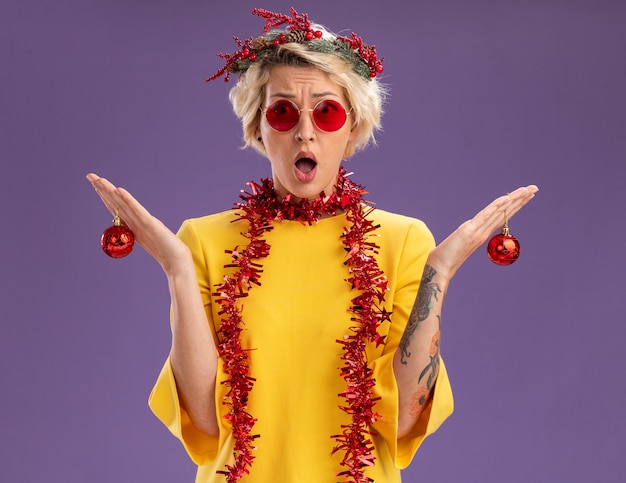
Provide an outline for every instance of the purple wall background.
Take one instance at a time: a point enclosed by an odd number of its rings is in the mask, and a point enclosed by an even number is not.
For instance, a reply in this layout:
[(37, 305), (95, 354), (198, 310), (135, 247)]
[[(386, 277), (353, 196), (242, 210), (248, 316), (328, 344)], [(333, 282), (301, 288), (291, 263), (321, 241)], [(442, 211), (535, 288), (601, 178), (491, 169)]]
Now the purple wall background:
[[(626, 2), (605, 0), (573, 1), (322, 1), (294, 5), (336, 31), (353, 30), (377, 45), (386, 62), (384, 78), (392, 92), (378, 146), (360, 155), (348, 164), (381, 207), (425, 219), (439, 240), (493, 198), (522, 184), (537, 183), (541, 189), (535, 201), (510, 224), (524, 249), (519, 263), (505, 269), (491, 264), (483, 253), (474, 254), (452, 284), (445, 311), (443, 348), (456, 396), (456, 413), (423, 447), (404, 476), (407, 482), (623, 482), (626, 438), (624, 356), (626, 311), (623, 278), (626, 262), (623, 248), (626, 168)], [(252, 153), (239, 150), (240, 130), (227, 101), (227, 86), (220, 82), (205, 85), (203, 79), (220, 65), (214, 53), (233, 50), (232, 35), (245, 37), (258, 33), (263, 23), (248, 14), (254, 5), (284, 12), (291, 3), (118, 0), (0, 1), (0, 110), (2, 306), (0, 345), (0, 477), (3, 482), (192, 482), (194, 469), (182, 449), (150, 413), (145, 400), (169, 348), (168, 289), (158, 266), (140, 249), (121, 262), (106, 258), (97, 241), (111, 219), (83, 177), (92, 170), (128, 188), (173, 230), (186, 218), (229, 208), (245, 181), (269, 174), (267, 163)]]

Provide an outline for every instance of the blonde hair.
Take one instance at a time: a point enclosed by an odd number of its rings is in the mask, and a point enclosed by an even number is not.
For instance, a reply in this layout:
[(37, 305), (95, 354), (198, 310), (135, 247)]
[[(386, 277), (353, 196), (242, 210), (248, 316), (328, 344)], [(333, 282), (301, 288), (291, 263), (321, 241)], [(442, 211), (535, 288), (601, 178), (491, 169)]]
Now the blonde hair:
[[(381, 129), (381, 119), (386, 89), (376, 78), (366, 79), (354, 71), (350, 63), (338, 55), (331, 52), (319, 52), (308, 48), (305, 44), (295, 43), (286, 43), (277, 46), (250, 66), (248, 70), (242, 74), (237, 83), (230, 91), (229, 97), (235, 113), (242, 123), (244, 147), (251, 147), (265, 155), (264, 145), (256, 138), (260, 122), (261, 108), (265, 100), (265, 87), (270, 78), (272, 67), (280, 65), (310, 67), (315, 67), (327, 74), (330, 80), (342, 88), (349, 104), (346, 109), (351, 110), (352, 128), (359, 130), (356, 138), (347, 145), (343, 158), (348, 158), (355, 152), (364, 148), (370, 143), (375, 144), (374, 131)], [(324, 38), (333, 38), (334, 36), (320, 26), (314, 27), (324, 33)]]

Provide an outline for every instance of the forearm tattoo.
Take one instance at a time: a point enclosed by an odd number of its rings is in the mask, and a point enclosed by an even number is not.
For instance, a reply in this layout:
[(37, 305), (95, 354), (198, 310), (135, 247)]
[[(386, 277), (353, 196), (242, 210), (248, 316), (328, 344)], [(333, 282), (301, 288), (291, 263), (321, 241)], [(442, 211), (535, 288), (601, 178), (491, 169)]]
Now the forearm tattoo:
[(439, 363), (440, 329), (432, 336), (429, 353), (430, 361), (420, 374), (417, 382), (422, 382), (423, 377), (428, 376), (425, 384), (420, 384), (417, 391), (413, 395), (409, 412), (414, 419), (418, 418), (428, 400), (438, 373)]
[(436, 269), (426, 264), (414, 306), (413, 307), (406, 327), (399, 345), (399, 349), (401, 354), (401, 363), (407, 365), (407, 359), (411, 357), (411, 353), (409, 350), (410, 341), (421, 322), (429, 317), (432, 306), (432, 299), (438, 300), (438, 295), (441, 291), (437, 283), (432, 281), (436, 273)]
[[(430, 346), (429, 355), (430, 360), (419, 375), (418, 382), (422, 382), (422, 380), (426, 375), (428, 376), (425, 383), (426, 388), (429, 392), (432, 388), (438, 372), (439, 363), (440, 331), (439, 329), (432, 337)], [(440, 317), (438, 316), (439, 321), (440, 323)]]

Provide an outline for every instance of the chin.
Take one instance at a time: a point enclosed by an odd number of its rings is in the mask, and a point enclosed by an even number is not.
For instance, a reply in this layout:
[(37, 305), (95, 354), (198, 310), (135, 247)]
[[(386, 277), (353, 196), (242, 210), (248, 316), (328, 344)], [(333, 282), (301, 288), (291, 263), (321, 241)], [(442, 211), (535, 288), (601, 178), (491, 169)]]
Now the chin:
[(322, 191), (327, 196), (333, 193), (336, 179), (332, 179), (322, 180), (317, 177), (308, 182), (302, 182), (296, 179), (292, 179), (286, 184), (281, 183), (281, 188), (279, 192), (283, 191), (291, 194), (292, 198), (298, 199), (314, 199), (319, 197)]
[[(326, 190), (320, 189), (318, 190), (313, 188), (311, 189), (297, 189), (290, 192), (292, 197), (294, 197), (299, 200), (300, 199), (307, 199), (311, 200), (319, 197), (320, 193)], [(330, 193), (324, 193), (327, 195)]]

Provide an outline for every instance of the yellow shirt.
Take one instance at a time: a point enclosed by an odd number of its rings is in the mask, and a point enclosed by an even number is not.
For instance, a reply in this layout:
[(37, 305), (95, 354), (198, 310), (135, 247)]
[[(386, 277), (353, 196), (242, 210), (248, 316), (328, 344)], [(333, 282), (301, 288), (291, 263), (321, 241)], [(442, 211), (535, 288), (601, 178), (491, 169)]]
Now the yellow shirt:
[[(244, 300), (242, 346), (253, 350), (249, 352), (251, 376), (257, 379), (250, 394), (249, 411), (258, 420), (252, 432), (261, 436), (255, 440), (256, 450), (251, 472), (242, 482), (303, 483), (334, 483), (340, 470), (341, 451), (331, 455), (335, 442), (330, 436), (341, 432), (341, 425), (350, 423), (350, 417), (337, 406), (344, 402), (338, 395), (346, 386), (339, 372), (341, 347), (336, 341), (346, 335), (351, 324), (350, 301), (356, 294), (345, 280), (349, 275), (344, 262), (346, 253), (340, 239), (343, 227), (349, 225), (344, 215), (336, 215), (311, 226), (295, 221), (275, 222), (274, 228), (264, 236), (271, 247), (269, 256), (262, 260), (261, 287), (254, 286)], [(380, 227), (372, 239), (380, 248), (377, 259), (389, 282), (385, 309), (392, 312), (391, 322), (383, 322), (378, 332), (386, 336), (386, 344), (368, 347), (367, 355), (376, 380), (376, 393), (383, 398), (373, 408), (383, 416), (374, 426), (375, 466), (367, 469), (366, 475), (381, 483), (400, 482), (400, 469), (407, 467), (423, 439), (437, 429), (453, 410), (452, 394), (444, 363), (440, 365), (434, 396), (410, 435), (397, 441), (398, 392), (393, 372), (393, 354), (399, 343), (415, 299), (425, 261), (435, 242), (422, 221), (376, 209), (370, 216)], [(223, 417), (229, 410), (222, 402), (228, 388), (219, 382), (228, 378), (219, 362), (216, 391), (220, 436), (211, 437), (195, 429), (179, 402), (171, 366), (167, 360), (151, 394), (149, 404), (155, 414), (183, 444), (192, 460), (198, 465), (196, 483), (223, 482), (225, 477), (215, 473), (232, 463), (232, 438), (230, 424)], [(197, 271), (200, 289), (214, 336), (220, 322), (219, 306), (211, 295), (217, 285), (222, 284), (226, 265), (232, 261), (225, 250), (246, 246), (246, 221), (233, 222), (235, 211), (221, 213), (185, 221), (179, 231), (180, 238), (191, 248)]]

